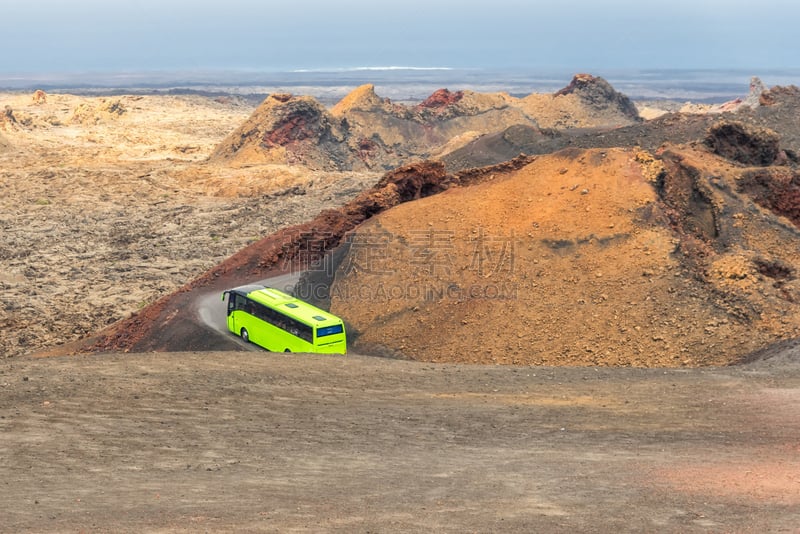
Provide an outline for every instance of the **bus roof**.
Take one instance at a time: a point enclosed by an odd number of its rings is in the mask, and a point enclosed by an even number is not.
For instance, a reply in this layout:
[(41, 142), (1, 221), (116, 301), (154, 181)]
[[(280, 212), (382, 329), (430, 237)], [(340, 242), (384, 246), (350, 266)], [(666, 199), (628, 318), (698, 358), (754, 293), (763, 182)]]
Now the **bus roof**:
[(342, 323), (341, 319), (330, 313), (277, 289), (258, 285), (246, 285), (229, 290), (244, 294), (254, 301), (262, 304), (309, 325), (316, 326), (328, 326)]

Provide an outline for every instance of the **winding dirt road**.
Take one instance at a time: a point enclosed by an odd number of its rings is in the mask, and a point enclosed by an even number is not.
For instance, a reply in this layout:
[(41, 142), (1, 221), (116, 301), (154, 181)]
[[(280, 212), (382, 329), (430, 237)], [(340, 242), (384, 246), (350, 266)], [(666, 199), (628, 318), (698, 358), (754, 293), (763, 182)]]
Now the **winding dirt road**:
[[(194, 306), (197, 311), (197, 317), (200, 323), (211, 329), (212, 332), (226, 338), (234, 338), (239, 346), (246, 350), (261, 351), (262, 349), (255, 345), (245, 342), (231, 333), (227, 328), (226, 315), (226, 304), (222, 300), (220, 291), (200, 293), (194, 301)], [(297, 271), (253, 282), (252, 283), (275, 288), (291, 294), (294, 287), (302, 275), (302, 271)]]

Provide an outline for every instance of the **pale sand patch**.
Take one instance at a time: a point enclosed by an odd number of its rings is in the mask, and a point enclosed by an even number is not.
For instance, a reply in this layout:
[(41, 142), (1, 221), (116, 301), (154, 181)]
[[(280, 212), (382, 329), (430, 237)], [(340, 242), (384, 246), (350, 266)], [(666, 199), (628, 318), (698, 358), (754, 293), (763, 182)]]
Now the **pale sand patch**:
[[(666, 468), (654, 470), (651, 474), (655, 479), (655, 484), (667, 484), (673, 491), (727, 500), (761, 502), (790, 506), (800, 506), (800, 455), (796, 451), (783, 457), (775, 457), (777, 450), (765, 453), (773, 457), (743, 462), (739, 459), (728, 462), (715, 460), (689, 465), (671, 465)], [(764, 456), (764, 451), (754, 452), (754, 456)]]

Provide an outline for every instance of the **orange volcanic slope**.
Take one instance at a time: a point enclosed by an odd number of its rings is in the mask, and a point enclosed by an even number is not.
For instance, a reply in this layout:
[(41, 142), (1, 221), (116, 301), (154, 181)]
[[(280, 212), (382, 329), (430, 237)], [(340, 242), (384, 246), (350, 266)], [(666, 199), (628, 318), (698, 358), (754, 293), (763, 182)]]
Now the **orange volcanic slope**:
[(332, 290), (332, 311), (347, 318), (357, 350), (395, 352), (415, 359), (435, 361), (571, 365), (683, 366), (729, 364), (772, 342), (800, 334), (799, 288), (794, 276), (800, 266), (800, 236), (790, 222), (756, 205), (738, 183), (753, 170), (733, 164), (703, 149), (674, 149), (663, 154), (663, 162), (642, 151), (619, 149), (582, 151), (577, 149), (540, 157), (526, 167), (473, 187), (457, 188), (391, 209), (362, 225), (353, 237), (351, 249), (339, 267)]

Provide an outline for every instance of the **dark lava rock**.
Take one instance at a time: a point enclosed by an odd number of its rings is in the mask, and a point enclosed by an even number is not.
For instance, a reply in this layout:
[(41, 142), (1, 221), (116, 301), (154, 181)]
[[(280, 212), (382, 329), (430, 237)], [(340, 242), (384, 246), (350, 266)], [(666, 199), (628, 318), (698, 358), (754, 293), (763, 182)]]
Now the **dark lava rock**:
[(724, 121), (712, 126), (709, 130), (705, 142), (715, 153), (725, 158), (745, 165), (760, 166), (768, 166), (774, 163), (780, 154), (780, 136), (771, 129), (757, 127), (736, 121)]

